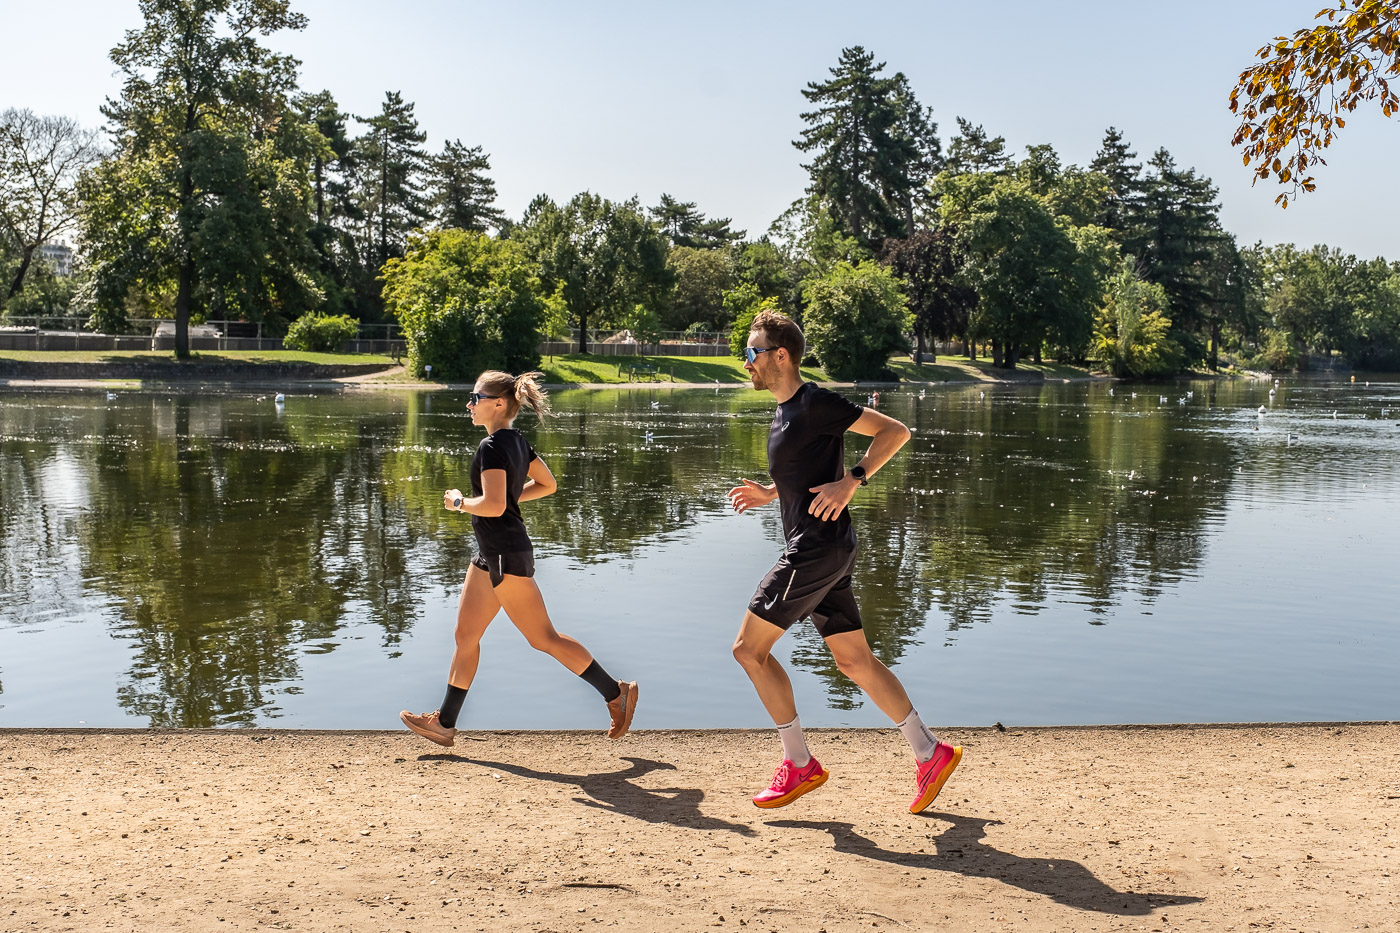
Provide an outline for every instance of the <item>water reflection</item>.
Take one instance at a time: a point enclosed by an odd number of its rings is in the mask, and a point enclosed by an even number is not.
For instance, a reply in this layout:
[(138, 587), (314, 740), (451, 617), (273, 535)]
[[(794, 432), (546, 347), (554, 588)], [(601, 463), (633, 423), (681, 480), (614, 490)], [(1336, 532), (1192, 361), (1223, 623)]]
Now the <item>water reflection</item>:
[[(451, 591), (471, 554), (470, 525), (440, 508), (441, 489), (461, 484), (477, 439), (460, 395), (393, 392), (272, 397), (183, 392), (6, 394), (0, 407), (0, 629), (35, 632), (71, 625), (74, 639), (115, 638), (128, 648), (128, 668), (115, 673), (115, 704), (128, 715), (156, 726), (212, 726), (275, 720), (296, 700), (310, 657), (338, 651), (351, 629), (374, 631), (381, 658), (395, 659), (435, 591)], [(1136, 623), (1116, 615), (1126, 602), (1141, 610), (1198, 577), (1231, 503), (1270, 495), (1354, 495), (1360, 473), (1393, 492), (1396, 432), (1379, 414), (1396, 388), (1298, 387), (1268, 400), (1257, 383), (1200, 383), (1162, 400), (1159, 389), (1087, 384), (885, 393), (881, 407), (915, 429), (910, 445), (857, 498), (857, 527), (864, 552), (856, 581), (871, 645), (892, 665), (926, 644), (955, 646), (962, 633), (1007, 612), (1024, 616), (1069, 612), (1092, 627)], [(717, 579), (707, 605), (671, 605), (671, 580), (646, 570), (652, 555), (676, 547), (699, 573), (728, 559), (715, 529), (730, 517), (722, 493), (741, 476), (762, 478), (770, 403), (767, 393), (646, 390), (556, 393), (557, 420), (521, 424), (560, 480), (560, 494), (532, 505), (528, 520), (540, 551), (581, 570), (612, 565), (594, 594), (674, 614), (736, 621), (748, 594), (779, 549), (776, 514), (753, 523), (757, 559), (745, 579)], [(793, 662), (821, 676), (830, 709), (853, 710), (862, 700), (812, 633), (800, 630), (791, 644)]]

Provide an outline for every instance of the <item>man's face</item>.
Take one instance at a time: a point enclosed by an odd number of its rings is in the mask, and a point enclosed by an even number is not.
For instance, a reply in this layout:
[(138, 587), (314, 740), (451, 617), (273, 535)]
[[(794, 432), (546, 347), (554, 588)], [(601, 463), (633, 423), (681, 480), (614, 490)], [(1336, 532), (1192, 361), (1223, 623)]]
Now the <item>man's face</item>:
[(746, 346), (766, 351), (755, 355), (752, 362), (745, 360), (744, 367), (750, 378), (754, 389), (760, 390), (767, 389), (777, 383), (779, 356), (786, 355), (786, 351), (780, 348), (773, 348), (768, 345), (766, 338), (761, 332), (751, 332)]

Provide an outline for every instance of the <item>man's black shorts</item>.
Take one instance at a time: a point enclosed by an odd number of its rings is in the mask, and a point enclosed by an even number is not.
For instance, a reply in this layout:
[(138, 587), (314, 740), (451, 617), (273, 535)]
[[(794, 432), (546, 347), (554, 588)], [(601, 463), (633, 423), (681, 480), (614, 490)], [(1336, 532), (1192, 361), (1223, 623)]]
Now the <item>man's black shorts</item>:
[(858, 555), (855, 548), (828, 548), (786, 551), (761, 582), (748, 607), (754, 615), (786, 630), (796, 622), (810, 615), (819, 634), (824, 637), (862, 629), (861, 615), (851, 589), (851, 575)]
[(471, 563), (489, 574), (493, 588), (501, 583), (505, 575), (525, 577), (533, 577), (535, 570), (533, 550), (500, 554), (486, 554), (479, 552), (474, 556)]

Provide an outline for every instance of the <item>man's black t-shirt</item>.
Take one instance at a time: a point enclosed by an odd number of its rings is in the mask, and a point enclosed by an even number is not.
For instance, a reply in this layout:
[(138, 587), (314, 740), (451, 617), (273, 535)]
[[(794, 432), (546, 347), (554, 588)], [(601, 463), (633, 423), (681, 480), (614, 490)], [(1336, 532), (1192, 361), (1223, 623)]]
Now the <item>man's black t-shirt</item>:
[(484, 470), (500, 469), (506, 472), (507, 499), (504, 513), (497, 517), (472, 516), (472, 524), (481, 552), (495, 555), (526, 551), (533, 548), (519, 509), (519, 496), (528, 477), (529, 464), (536, 459), (536, 454), (520, 432), (512, 428), (504, 428), (484, 438), (479, 445), (471, 465), (471, 483), (473, 496), (483, 495), (481, 475)]
[(776, 485), (779, 496), (785, 537), (789, 548), (821, 547), (854, 542), (849, 512), (844, 508), (836, 520), (821, 520), (807, 512), (816, 495), (809, 488), (841, 479), (845, 475), (843, 434), (862, 416), (863, 408), (835, 393), (807, 381), (790, 399), (779, 405), (771, 426), (768, 444), (769, 472)]

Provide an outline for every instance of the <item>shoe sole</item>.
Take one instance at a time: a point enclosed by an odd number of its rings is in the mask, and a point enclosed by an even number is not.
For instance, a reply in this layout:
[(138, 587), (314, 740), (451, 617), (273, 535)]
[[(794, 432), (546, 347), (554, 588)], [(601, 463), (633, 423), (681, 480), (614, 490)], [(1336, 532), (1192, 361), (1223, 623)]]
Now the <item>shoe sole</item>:
[(961, 746), (954, 746), (951, 762), (942, 772), (909, 807), (910, 813), (919, 813), (932, 804), (949, 778), (960, 762), (963, 750)]
[(792, 791), (783, 796), (764, 801), (752, 800), (755, 806), (764, 809), (778, 808), (792, 803), (808, 792), (816, 789), (825, 783), (831, 774), (825, 768), (820, 774), (804, 782)]
[(455, 743), (455, 737), (450, 735), (445, 737), (439, 735), (425, 730), (417, 726), (405, 718), (405, 714), (401, 712), (401, 720), (408, 729), (416, 734), (444, 747), (453, 747)]
[(625, 736), (630, 729), (635, 712), (638, 689), (636, 682), (629, 682), (625, 683), (626, 691), (626, 699), (624, 703), (624, 718), (620, 730), (615, 735), (611, 728), (607, 736), (611, 739), (616, 740)]

